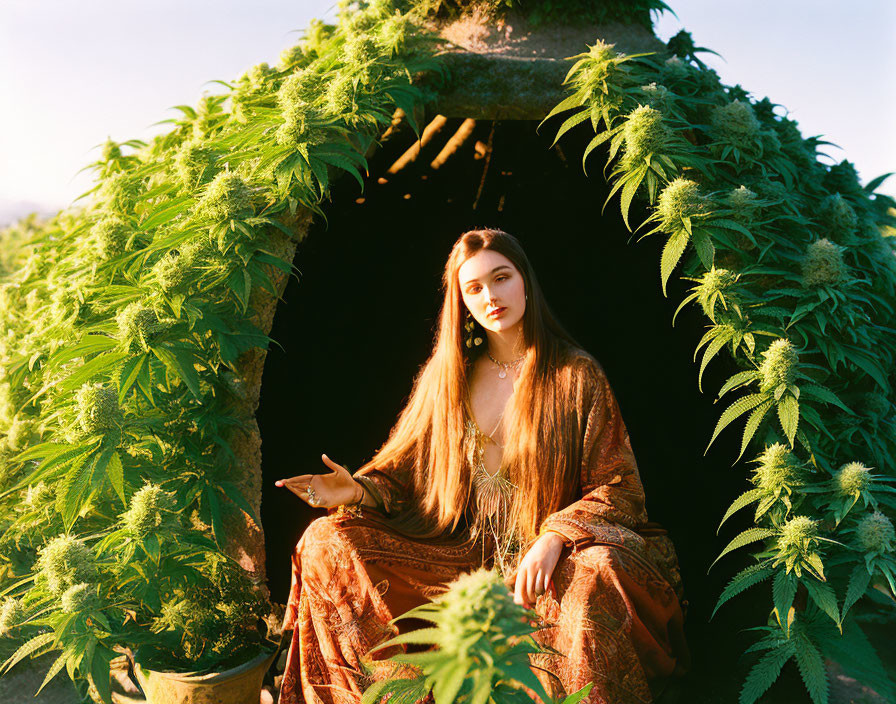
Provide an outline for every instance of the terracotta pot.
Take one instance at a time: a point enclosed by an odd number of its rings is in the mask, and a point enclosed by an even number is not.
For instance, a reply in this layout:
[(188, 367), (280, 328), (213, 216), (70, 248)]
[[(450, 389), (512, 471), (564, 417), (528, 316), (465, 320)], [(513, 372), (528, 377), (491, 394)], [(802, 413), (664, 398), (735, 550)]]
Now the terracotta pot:
[(154, 671), (143, 667), (138, 662), (134, 662), (134, 672), (145, 695), (147, 704), (258, 704), (264, 676), (274, 659), (276, 651), (263, 651), (251, 660), (241, 665), (224, 671), (201, 674)]

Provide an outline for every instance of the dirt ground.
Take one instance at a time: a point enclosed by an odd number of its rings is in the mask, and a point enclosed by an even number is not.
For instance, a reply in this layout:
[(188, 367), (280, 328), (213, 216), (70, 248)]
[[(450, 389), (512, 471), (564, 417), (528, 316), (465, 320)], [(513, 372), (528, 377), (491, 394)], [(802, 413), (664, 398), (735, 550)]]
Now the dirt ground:
[[(33, 661), (27, 660), (20, 663), (9, 673), (0, 679), (0, 704), (80, 704), (80, 700), (65, 671), (60, 672), (38, 697), (34, 697), (48, 669), (58, 654), (53, 653)], [(718, 673), (699, 686), (700, 694), (694, 697), (694, 691), (689, 691), (683, 696), (672, 696), (662, 701), (677, 704), (730, 704), (736, 702), (740, 683), (732, 680), (731, 673)], [(834, 663), (829, 663), (830, 704), (888, 704), (885, 700), (863, 684), (844, 675)], [(760, 704), (811, 704), (795, 668), (790, 668), (765, 696), (760, 699)], [(875, 644), (889, 672), (896, 672), (896, 648), (892, 647), (886, 626), (866, 626), (869, 637)], [(5, 659), (10, 654), (0, 649), (0, 655)]]
[(58, 652), (49, 654), (33, 661), (27, 660), (20, 663), (6, 675), (0, 678), (0, 703), (5, 704), (78, 704), (80, 700), (74, 687), (64, 669), (43, 689), (38, 697), (34, 697), (49, 668), (58, 656)]

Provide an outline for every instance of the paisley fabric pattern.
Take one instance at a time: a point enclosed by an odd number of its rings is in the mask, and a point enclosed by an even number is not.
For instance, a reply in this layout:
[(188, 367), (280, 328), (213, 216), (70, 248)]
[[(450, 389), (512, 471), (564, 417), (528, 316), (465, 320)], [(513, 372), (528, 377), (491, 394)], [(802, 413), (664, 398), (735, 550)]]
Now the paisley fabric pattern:
[[(589, 368), (588, 393), (582, 395), (583, 442), (580, 499), (548, 517), (540, 527), (563, 535), (564, 545), (547, 593), (539, 596), (534, 608), (538, 618), (535, 640), (559, 652), (531, 655), (532, 670), (552, 696), (564, 696), (594, 682), (585, 704), (649, 704), (670, 679), (682, 675), (691, 665), (683, 628), (687, 608), (674, 547), (664, 528), (647, 520), (644, 493), (630, 441), (615, 398), (601, 366), (595, 361)], [(395, 529), (388, 519), (412, 501), (410, 477), (398, 468), (368, 468), (363, 475), (355, 474), (379, 503), (356, 517), (333, 510), (311, 522), (300, 539), (293, 555), (293, 578), (283, 628), (294, 629), (279, 699), (281, 704), (312, 702), (357, 704), (365, 688), (377, 679), (410, 676), (414, 673), (394, 667), (383, 658), (406, 649), (402, 644), (368, 654), (369, 649), (397, 634), (428, 625), (408, 618), (390, 624), (390, 619), (441, 594), (456, 577), (481, 566), (494, 567), (495, 539), (486, 531), (471, 539), (469, 531), (441, 541), (413, 539)], [(515, 581), (515, 571), (504, 578), (511, 591)]]

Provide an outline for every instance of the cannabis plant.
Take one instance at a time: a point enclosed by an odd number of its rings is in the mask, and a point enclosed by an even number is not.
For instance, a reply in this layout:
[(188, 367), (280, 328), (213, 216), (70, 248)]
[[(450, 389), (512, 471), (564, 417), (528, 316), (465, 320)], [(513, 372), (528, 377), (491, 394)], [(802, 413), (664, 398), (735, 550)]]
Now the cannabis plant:
[[(735, 575), (720, 595), (716, 609), (747, 589), (768, 580), (772, 582), (769, 622), (756, 629), (762, 636), (747, 652), (761, 652), (742, 688), (740, 704), (752, 704), (774, 683), (787, 659), (795, 659), (812, 701), (825, 704), (830, 696), (822, 657), (830, 657), (861, 681), (872, 681), (882, 695), (892, 697), (895, 688), (861, 632), (855, 607), (880, 593), (896, 605), (892, 544), (896, 440), (893, 403), (896, 272), (892, 234), (896, 219), (892, 199), (873, 192), (887, 176), (878, 177), (862, 188), (849, 161), (827, 167), (818, 161), (821, 139), (801, 137), (795, 121), (777, 115), (769, 98), (756, 100), (740, 86), (727, 86), (695, 55), (702, 51), (684, 31), (668, 42), (668, 51), (627, 56), (606, 45), (578, 57), (567, 78), (571, 93), (547, 117), (575, 109), (557, 130), (557, 140), (589, 115), (594, 136), (584, 154), (609, 141), (610, 201), (618, 192), (620, 212), (627, 226), (632, 200), (641, 196), (649, 208), (643, 225), (667, 237), (660, 259), (661, 292), (680, 264), (684, 278), (695, 284), (676, 310), (672, 321), (687, 303), (697, 302), (710, 327), (696, 346), (694, 361), (705, 346), (698, 374), (698, 388), (708, 363), (726, 348), (740, 369), (723, 384), (716, 399), (739, 389), (748, 391), (722, 410), (706, 450), (733, 421), (746, 416), (737, 461), (753, 446), (756, 466), (747, 489), (725, 510), (719, 529), (734, 513), (753, 506), (753, 525), (731, 539), (713, 564), (743, 546), (753, 549), (753, 561)], [(598, 75), (600, 90), (582, 90)]]
[[(407, 618), (418, 618), (432, 622), (433, 626), (398, 635), (376, 646), (366, 655), (391, 646), (414, 644), (431, 646), (427, 651), (392, 655), (385, 660), (398, 666), (411, 665), (417, 672), (416, 676), (377, 681), (366, 689), (361, 704), (372, 704), (388, 694), (392, 695), (388, 701), (412, 703), (432, 692), (435, 701), (448, 704), (458, 701), (501, 704), (520, 701), (525, 694), (521, 688), (529, 688), (545, 703), (557, 701), (548, 695), (530, 667), (529, 658), (530, 653), (557, 652), (538, 643), (531, 634), (539, 630), (530, 625), (535, 613), (514, 603), (513, 596), (496, 570), (480, 569), (457, 577), (442, 595), (395, 618), (391, 623)], [(573, 704), (586, 696), (594, 683), (562, 699), (562, 704)]]
[(412, 119), (426, 96), (412, 78), (442, 71), (430, 50), (435, 38), (419, 26), (419, 13), (405, 12), (389, 0), (379, 0), (342, 15), (337, 26), (313, 21), (301, 45), (285, 51), (278, 66), (254, 65), (217, 95), (204, 95), (195, 107), (181, 105), (167, 132), (150, 140), (106, 141), (92, 166), (97, 180), (80, 205), (39, 223), (31, 219), (0, 233), (0, 597), (0, 636), (19, 644), (3, 671), (27, 657), (58, 651), (45, 683), (64, 669), (81, 689), (109, 703), (109, 661), (129, 647), (145, 667), (193, 672), (229, 668), (269, 646), (264, 625), (271, 609), (264, 585), (231, 557), (239, 552), (233, 526), (258, 524), (256, 509), (245, 497), (245, 470), (238, 455), (247, 406), (245, 353), (267, 347), (271, 340), (258, 326), (258, 302), (278, 294), (276, 279), (295, 271), (282, 252), (287, 238), (298, 239), (294, 227), (298, 207), (322, 215), (331, 179), (347, 171), (360, 181), (367, 164), (364, 154), (399, 107)]

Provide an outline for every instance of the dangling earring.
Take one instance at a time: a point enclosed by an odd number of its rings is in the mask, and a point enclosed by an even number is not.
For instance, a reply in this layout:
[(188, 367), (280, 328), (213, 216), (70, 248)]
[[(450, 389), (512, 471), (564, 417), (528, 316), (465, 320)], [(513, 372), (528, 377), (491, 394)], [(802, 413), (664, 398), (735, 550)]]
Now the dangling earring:
[(468, 309), (466, 315), (465, 329), (467, 333), (465, 337), (465, 344), (467, 348), (472, 348), (473, 345), (479, 346), (482, 342), (482, 338), (478, 335), (473, 339), (473, 332), (475, 325), (471, 314)]

